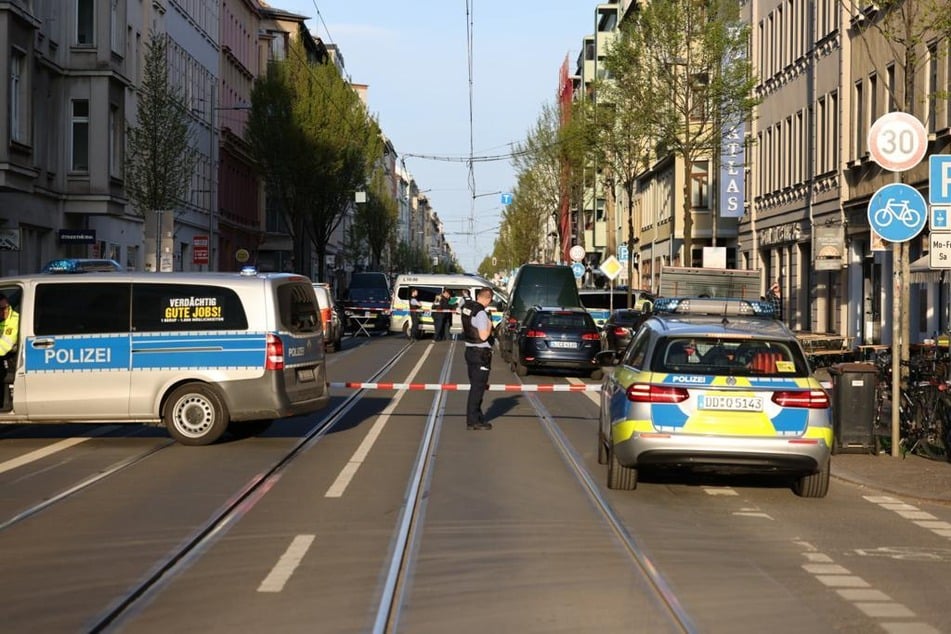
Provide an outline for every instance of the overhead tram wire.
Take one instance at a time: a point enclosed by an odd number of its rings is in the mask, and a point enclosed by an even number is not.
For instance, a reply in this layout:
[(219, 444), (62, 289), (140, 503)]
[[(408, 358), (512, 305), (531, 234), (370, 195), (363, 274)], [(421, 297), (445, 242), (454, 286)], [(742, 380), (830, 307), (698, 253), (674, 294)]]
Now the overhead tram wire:
[(468, 183), (471, 194), (469, 216), (470, 232), (474, 225), (476, 189), (474, 166), (474, 81), (473, 75), (474, 55), (474, 0), (466, 0), (466, 6), (467, 20), (466, 24), (467, 32), (467, 52), (469, 103), (469, 149), (468, 172)]

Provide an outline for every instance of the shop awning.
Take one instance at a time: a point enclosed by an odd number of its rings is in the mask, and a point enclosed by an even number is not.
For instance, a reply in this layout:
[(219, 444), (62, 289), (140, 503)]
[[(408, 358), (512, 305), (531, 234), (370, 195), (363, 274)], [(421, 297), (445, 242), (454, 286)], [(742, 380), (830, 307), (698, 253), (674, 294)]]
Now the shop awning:
[(940, 283), (945, 280), (944, 269), (932, 269), (930, 265), (930, 255), (926, 254), (909, 264), (910, 278), (909, 283)]

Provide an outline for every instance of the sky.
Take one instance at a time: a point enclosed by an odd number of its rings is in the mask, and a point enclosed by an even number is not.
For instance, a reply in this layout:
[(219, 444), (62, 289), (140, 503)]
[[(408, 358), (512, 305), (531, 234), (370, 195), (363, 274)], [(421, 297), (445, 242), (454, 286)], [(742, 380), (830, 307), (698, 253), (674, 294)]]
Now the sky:
[[(512, 192), (516, 179), (510, 159), (474, 163), (472, 189), (466, 158), (491, 156), (504, 155), (525, 138), (537, 120), (544, 104), (554, 104), (560, 68), (567, 54), (570, 73), (574, 73), (583, 37), (594, 31), (595, 0), (267, 0), (270, 6), (309, 17), (307, 25), (312, 34), (338, 46), (351, 82), (368, 85), (367, 104), (409, 172), (429, 198), (458, 261), (467, 272), (474, 272), (485, 256), (491, 254), (502, 212), (501, 193)], [(471, 115), (467, 28), (471, 18), (472, 34)], [(462, 162), (421, 158), (431, 156), (460, 158)]]

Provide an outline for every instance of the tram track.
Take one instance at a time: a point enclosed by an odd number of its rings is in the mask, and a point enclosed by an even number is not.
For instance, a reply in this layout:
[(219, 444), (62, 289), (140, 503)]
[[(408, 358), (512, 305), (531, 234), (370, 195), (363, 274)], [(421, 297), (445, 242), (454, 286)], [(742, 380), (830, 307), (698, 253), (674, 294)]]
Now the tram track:
[[(210, 517), (155, 564), (136, 582), (87, 623), (86, 631), (91, 633), (117, 631), (132, 618), (182, 572), (186, 570), (237, 522), (248, 513), (280, 479), (284, 471), (299, 457), (306, 453), (340, 423), (364, 396), (365, 392), (361, 390), (349, 395), (291, 448), (287, 450), (267, 469), (257, 474), (209, 516)], [(373, 380), (386, 375), (411, 349), (412, 345), (405, 345), (368, 379)]]

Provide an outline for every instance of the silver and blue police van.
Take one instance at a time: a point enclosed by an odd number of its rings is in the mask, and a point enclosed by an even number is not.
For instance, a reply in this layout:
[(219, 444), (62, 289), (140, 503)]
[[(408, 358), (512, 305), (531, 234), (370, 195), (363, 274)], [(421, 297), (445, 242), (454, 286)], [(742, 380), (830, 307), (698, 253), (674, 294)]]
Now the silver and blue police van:
[(217, 441), (229, 427), (233, 433), (262, 431), (275, 419), (314, 412), (328, 405), (329, 399), (320, 312), (310, 280), (302, 275), (248, 271), (237, 273), (89, 273), (79, 276), (42, 275), (0, 278), (0, 289), (20, 316), (19, 341), (5, 378), (12, 393), (12, 408), (0, 413), (0, 423), (138, 423), (164, 425), (173, 438), (185, 445), (206, 445)]

